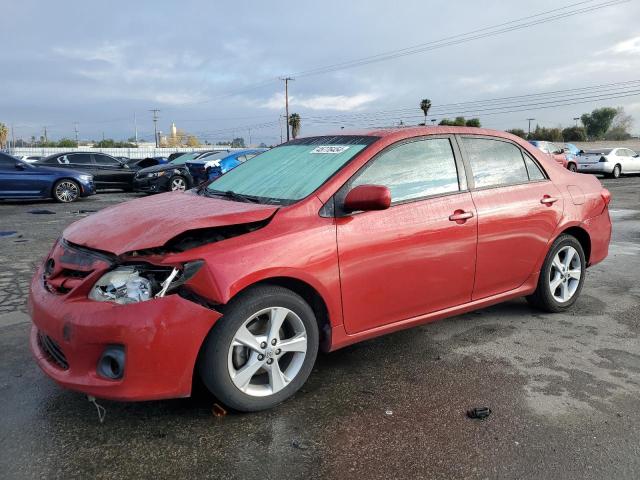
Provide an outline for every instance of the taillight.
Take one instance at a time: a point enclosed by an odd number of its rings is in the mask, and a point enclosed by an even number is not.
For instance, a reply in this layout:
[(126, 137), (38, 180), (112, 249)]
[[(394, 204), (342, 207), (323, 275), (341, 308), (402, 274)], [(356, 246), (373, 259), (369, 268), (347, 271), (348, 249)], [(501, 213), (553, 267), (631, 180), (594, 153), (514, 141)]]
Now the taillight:
[(604, 202), (606, 208), (610, 203), (611, 199), (611, 194), (609, 190), (605, 189), (604, 188), (601, 192), (601, 195)]
[(599, 160), (600, 164), (601, 163), (607, 162), (607, 158), (605, 156), (601, 156)]

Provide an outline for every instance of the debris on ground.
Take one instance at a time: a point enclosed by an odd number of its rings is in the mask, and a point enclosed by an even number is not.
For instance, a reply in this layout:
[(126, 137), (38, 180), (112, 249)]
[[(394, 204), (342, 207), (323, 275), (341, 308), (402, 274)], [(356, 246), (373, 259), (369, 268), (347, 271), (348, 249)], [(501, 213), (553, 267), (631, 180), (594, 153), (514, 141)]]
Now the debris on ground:
[(291, 444), (294, 448), (302, 450), (305, 450), (309, 448), (309, 445), (306, 443), (300, 440), (296, 439), (294, 439)]
[(33, 210), (29, 210), (28, 213), (35, 214), (56, 214), (56, 212), (50, 210), (44, 209), (35, 209)]
[(16, 235), (18, 233), (15, 231), (0, 231), (0, 237), (4, 238), (5, 237), (11, 237)]
[(389, 409), (388, 408), (385, 412), (385, 416), (386, 415), (390, 416), (393, 415), (393, 411)]
[(215, 402), (212, 408), (212, 412), (214, 416), (219, 417), (226, 416), (227, 414), (227, 410), (220, 405), (216, 403)]
[(87, 400), (95, 406), (97, 410), (99, 422), (103, 424), (106, 416), (106, 410), (104, 407), (97, 403), (96, 398), (92, 396), (87, 396)]
[(488, 417), (492, 412), (490, 408), (488, 407), (476, 407), (471, 409), (466, 412), (468, 418), (474, 419), (478, 419), (482, 420)]
[(80, 215), (88, 214), (97, 212), (97, 210), (93, 209), (82, 209), (72, 212), (73, 214)]

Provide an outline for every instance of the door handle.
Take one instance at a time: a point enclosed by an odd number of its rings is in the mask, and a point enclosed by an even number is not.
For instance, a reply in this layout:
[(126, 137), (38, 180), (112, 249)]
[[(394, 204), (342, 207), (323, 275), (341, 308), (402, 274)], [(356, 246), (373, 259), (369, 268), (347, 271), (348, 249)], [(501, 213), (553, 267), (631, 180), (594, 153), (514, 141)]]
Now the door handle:
[(466, 212), (462, 210), (456, 210), (453, 214), (449, 216), (449, 221), (454, 221), (460, 224), (465, 223), (466, 221), (474, 216), (473, 212)]
[(549, 206), (558, 201), (558, 198), (545, 195), (540, 201), (540, 203), (547, 205), (549, 205)]

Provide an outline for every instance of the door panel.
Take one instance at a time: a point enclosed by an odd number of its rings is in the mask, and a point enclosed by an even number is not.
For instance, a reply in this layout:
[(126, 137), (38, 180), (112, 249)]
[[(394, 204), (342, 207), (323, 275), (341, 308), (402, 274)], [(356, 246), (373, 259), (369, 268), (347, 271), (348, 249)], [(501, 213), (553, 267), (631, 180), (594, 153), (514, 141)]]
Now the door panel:
[(351, 334), (468, 302), (471, 298), (475, 266), (477, 223), (476, 216), (459, 223), (448, 219), (458, 210), (475, 213), (469, 192), (457, 194), (397, 205), (383, 211), (374, 211), (337, 219), (337, 237), (343, 301), (343, 311), (346, 330)]
[(81, 172), (90, 174), (95, 176), (96, 172), (94, 165), (92, 161), (91, 154), (85, 153), (71, 153), (73, 154), (68, 154), (61, 158), (66, 158), (66, 163), (63, 159), (63, 163), (60, 166), (73, 169)]
[(130, 185), (134, 173), (129, 168), (121, 166), (123, 165), (115, 159), (107, 155), (98, 153), (93, 155), (96, 169), (100, 182), (107, 186)]
[[(546, 247), (561, 218), (563, 210), (563, 202), (560, 192), (551, 181), (545, 181), (483, 190), (471, 192), (478, 216), (478, 242), (476, 276), (472, 300), (480, 299), (520, 287), (536, 269), (536, 263), (545, 252)], [(545, 196), (557, 199), (553, 204), (540, 203)]]

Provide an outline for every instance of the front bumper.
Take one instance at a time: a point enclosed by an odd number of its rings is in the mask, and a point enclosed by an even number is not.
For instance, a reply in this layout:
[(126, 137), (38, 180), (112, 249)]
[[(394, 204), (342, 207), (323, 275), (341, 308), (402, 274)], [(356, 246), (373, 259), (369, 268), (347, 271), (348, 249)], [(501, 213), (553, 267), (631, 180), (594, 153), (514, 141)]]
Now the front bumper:
[(150, 178), (134, 178), (133, 183), (133, 187), (134, 191), (150, 193), (165, 192), (169, 190), (169, 177), (166, 175), (160, 177)]
[[(28, 305), (33, 324), (30, 341), (31, 350), (39, 366), (46, 374), (63, 387), (101, 398), (124, 401), (139, 401), (190, 396), (194, 368), (200, 347), (209, 331), (221, 314), (173, 294), (165, 297), (128, 305), (119, 305), (89, 300), (86, 296), (72, 293), (62, 295), (51, 293), (44, 285), (43, 268), (39, 268), (32, 281)], [(123, 378), (113, 381), (97, 374), (98, 362), (106, 347), (119, 344), (124, 347), (126, 358)], [(52, 342), (69, 366), (65, 369), (47, 350), (38, 338), (39, 333)]]
[(578, 162), (577, 164), (578, 172), (595, 173), (604, 173), (608, 174), (612, 173), (615, 166), (614, 162), (600, 162), (584, 163)]
[(81, 181), (80, 184), (81, 188), (81, 192), (80, 196), (85, 197), (90, 196), (96, 194), (96, 189), (95, 185), (93, 181), (89, 181), (87, 182)]

